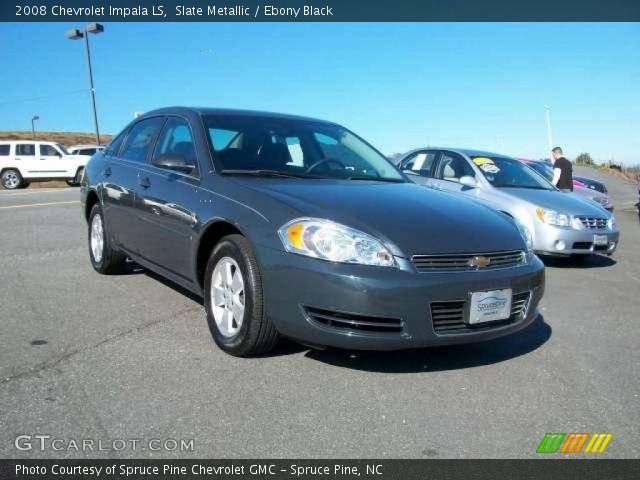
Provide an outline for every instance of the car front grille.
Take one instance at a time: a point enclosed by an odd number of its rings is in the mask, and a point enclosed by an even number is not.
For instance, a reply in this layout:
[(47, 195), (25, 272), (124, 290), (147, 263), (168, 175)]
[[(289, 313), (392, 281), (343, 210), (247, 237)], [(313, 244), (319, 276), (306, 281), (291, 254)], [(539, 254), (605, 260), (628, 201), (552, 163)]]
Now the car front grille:
[(397, 333), (402, 331), (402, 320), (398, 318), (371, 316), (341, 312), (337, 311), (305, 307), (305, 312), (312, 321), (335, 328), (346, 330), (374, 332), (393, 333)]
[(607, 228), (607, 218), (586, 217), (580, 216), (576, 217), (581, 223), (585, 228), (592, 229), (603, 229)]
[(431, 316), (432, 321), (435, 332), (440, 334), (457, 333), (466, 333), (481, 330), (490, 329), (496, 326), (501, 326), (519, 320), (525, 316), (529, 305), (531, 295), (528, 291), (515, 294), (512, 297), (511, 314), (509, 318), (501, 321), (489, 322), (485, 324), (469, 325), (465, 321), (468, 315), (467, 306), (467, 301), (463, 300), (432, 302), (430, 306)]
[(507, 251), (486, 253), (449, 254), (443, 255), (413, 255), (412, 261), (416, 269), (420, 272), (453, 271), (470, 271), (503, 268), (513, 267), (523, 264), (526, 256), (522, 250)]

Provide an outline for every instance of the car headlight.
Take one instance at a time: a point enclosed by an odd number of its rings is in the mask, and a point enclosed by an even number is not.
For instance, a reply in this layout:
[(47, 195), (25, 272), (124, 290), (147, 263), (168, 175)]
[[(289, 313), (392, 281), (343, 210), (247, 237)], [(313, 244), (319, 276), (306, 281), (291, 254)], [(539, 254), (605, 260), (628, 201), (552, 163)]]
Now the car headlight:
[(514, 218), (515, 223), (525, 243), (528, 252), (533, 251), (533, 241), (531, 233), (529, 229), (521, 222), (517, 219)]
[(541, 221), (550, 225), (558, 226), (563, 227), (567, 227), (571, 226), (571, 218), (569, 215), (552, 210), (548, 210), (543, 208), (537, 208), (536, 211), (537, 216)]
[(615, 226), (616, 228), (616, 221), (614, 216), (612, 215), (607, 221), (607, 228), (609, 229), (613, 229)]
[(602, 195), (597, 195), (599, 196), (595, 196), (591, 199), (600, 205), (605, 208), (610, 208), (611, 206), (611, 201), (609, 197)]
[(382, 242), (368, 234), (325, 219), (305, 218), (299, 218), (291, 221), (282, 226), (278, 231), (279, 236), (286, 250), (293, 253), (336, 262), (380, 266), (396, 267), (395, 258)]

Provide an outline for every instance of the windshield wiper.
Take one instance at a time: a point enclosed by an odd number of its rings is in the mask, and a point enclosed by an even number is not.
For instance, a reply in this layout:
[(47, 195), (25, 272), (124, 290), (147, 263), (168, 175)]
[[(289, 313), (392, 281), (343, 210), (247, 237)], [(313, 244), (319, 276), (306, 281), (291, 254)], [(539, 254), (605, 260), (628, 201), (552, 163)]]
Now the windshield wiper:
[(403, 179), (390, 178), (386, 177), (382, 177), (360, 176), (350, 176), (346, 178), (348, 179), (346, 180), (353, 180), (376, 181), (382, 182), (399, 183), (404, 183)]
[(242, 175), (257, 176), (270, 177), (293, 178), (322, 178), (324, 177), (313, 176), (305, 174), (299, 174), (291, 172), (284, 172), (276, 170), (266, 169), (255, 169), (251, 170), (235, 169), (224, 169), (219, 172), (223, 174), (236, 175)]

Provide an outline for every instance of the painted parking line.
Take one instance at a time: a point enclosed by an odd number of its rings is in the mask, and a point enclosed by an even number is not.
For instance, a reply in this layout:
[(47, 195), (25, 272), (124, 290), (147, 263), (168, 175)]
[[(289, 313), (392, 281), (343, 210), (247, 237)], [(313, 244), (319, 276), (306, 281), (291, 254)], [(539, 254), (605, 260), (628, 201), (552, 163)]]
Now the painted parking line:
[(28, 208), (26, 207), (39, 207), (50, 206), (70, 204), (77, 204), (81, 202), (77, 200), (72, 201), (52, 202), (44, 203), (26, 204), (18, 205), (4, 206), (0, 206), (0, 210), (3, 209)]
[(65, 188), (54, 188), (50, 189), (36, 189), (28, 191), (18, 192), (4, 190), (0, 190), (0, 196), (4, 197), (13, 196), (20, 196), (32, 194), (47, 193), (55, 193), (72, 192), (72, 190)]

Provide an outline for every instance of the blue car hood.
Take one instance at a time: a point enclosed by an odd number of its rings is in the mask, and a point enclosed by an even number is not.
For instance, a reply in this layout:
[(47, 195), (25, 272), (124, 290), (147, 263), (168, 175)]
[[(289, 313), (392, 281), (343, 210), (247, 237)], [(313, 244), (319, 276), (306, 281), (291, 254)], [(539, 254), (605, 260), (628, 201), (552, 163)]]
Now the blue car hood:
[[(443, 192), (438, 192), (410, 183), (392, 183), (369, 181), (273, 179), (238, 177), (236, 181), (251, 190), (254, 207), (278, 226), (293, 219), (292, 211), (298, 216), (325, 218), (361, 230), (383, 240), (397, 255), (410, 256), (415, 254), (468, 253), (523, 249), (524, 243), (512, 220), (507, 217), (471, 200)], [(281, 208), (276, 208), (268, 201), (261, 202), (255, 196), (257, 192), (279, 202)]]

